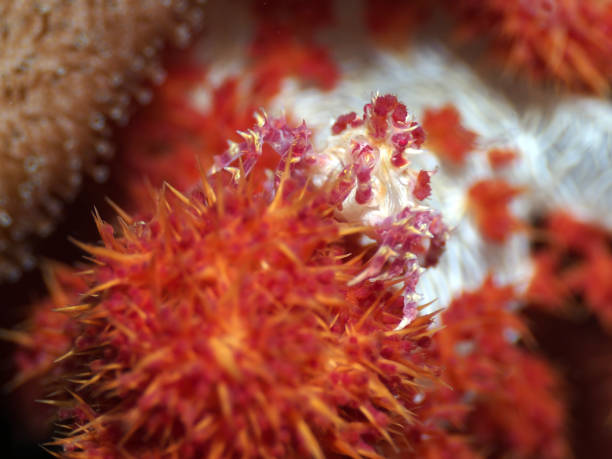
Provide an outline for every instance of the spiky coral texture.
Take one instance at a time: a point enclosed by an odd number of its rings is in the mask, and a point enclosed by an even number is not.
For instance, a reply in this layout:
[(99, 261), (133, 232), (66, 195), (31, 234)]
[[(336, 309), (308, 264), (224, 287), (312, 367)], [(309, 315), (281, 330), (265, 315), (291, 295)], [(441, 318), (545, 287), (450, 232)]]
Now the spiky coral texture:
[(491, 40), (491, 48), (496, 54), (501, 55), (508, 68), (528, 73), (537, 79), (552, 80), (573, 88), (603, 94), (609, 91), (612, 68), (608, 54), (612, 48), (612, 3), (608, 0), (538, 0), (534, 1), (476, 0), (444, 1), (448, 7), (458, 15), (460, 34), (481, 40), (483, 34)]
[[(320, 158), (309, 140), (310, 133), (305, 124), (293, 129), (284, 120), (261, 117), (258, 124), (218, 159), (219, 175), (212, 176), (215, 192), (208, 185), (186, 197), (168, 186), (158, 198), (156, 214), (146, 223), (123, 215), (122, 234), (115, 237), (112, 227), (98, 222), (105, 247), (86, 247), (99, 265), (91, 270), (90, 310), (71, 320), (80, 327), (73, 349), (60, 362), (68, 393), (65, 399), (55, 401), (72, 432), (56, 442), (67, 457), (132, 455), (158, 457), (201, 455), (206, 452), (224, 455), (252, 453), (287, 456), (340, 454), (465, 458), (485, 455), (487, 447), (510, 449), (522, 458), (549, 446), (555, 454), (563, 449), (560, 404), (552, 396), (555, 383), (546, 366), (520, 349), (513, 340), (525, 330), (521, 320), (506, 308), (514, 298), (512, 291), (487, 284), (482, 291), (458, 299), (444, 316), (446, 328), (436, 334), (432, 349), (428, 317), (419, 317), (402, 330), (394, 330), (405, 314), (402, 290), (393, 287), (406, 279), (403, 260), (376, 256), (382, 247), (416, 257), (420, 243), (406, 243), (407, 226), (419, 221), (418, 213), (408, 207), (381, 224), (368, 227), (363, 221), (347, 222), (338, 211), (338, 188), (343, 186), (343, 174), (313, 188), (306, 179)], [(263, 186), (260, 158), (267, 143), (280, 157), (280, 165)], [(357, 238), (365, 233), (379, 239), (363, 248)], [(390, 110), (381, 110), (376, 126), (386, 126)], [(527, 385), (537, 396), (537, 403), (525, 395)], [(528, 406), (516, 417), (511, 406)], [(396, 108), (400, 105), (393, 98), (382, 98)], [(407, 282), (403, 288), (412, 293), (415, 285)], [(438, 371), (450, 387), (439, 384)], [(348, 123), (362, 121), (351, 115)], [(506, 375), (507, 365), (517, 370)], [(480, 345), (488, 351), (473, 352)]]
[(499, 286), (489, 277), (479, 289), (464, 293), (455, 299), (441, 315), (443, 330), (435, 335), (433, 342), (439, 365), (444, 368), (441, 378), (448, 383), (448, 387), (437, 387), (425, 393), (423, 409), (428, 419), (449, 423), (456, 432), (470, 435), (469, 443), (472, 450), (482, 456), (493, 457), (511, 453), (512, 457), (523, 458), (535, 457), (568, 458), (569, 450), (565, 433), (565, 416), (559, 378), (545, 362), (522, 347), (520, 341), (531, 341), (524, 319), (512, 309), (519, 297), (511, 286)]
[(0, 340), (14, 343), (16, 347), (13, 357), (14, 374), (8, 382), (4, 381), (4, 390), (10, 393), (19, 408), (19, 417), (28, 421), (22, 426), (27, 432), (37, 438), (44, 439), (50, 432), (50, 427), (56, 416), (55, 407), (42, 405), (36, 401), (43, 398), (56, 389), (57, 376), (65, 369), (55, 364), (55, 360), (68, 351), (78, 329), (75, 323), (65, 314), (56, 310), (69, 304), (77, 305), (79, 294), (86, 290), (86, 283), (73, 269), (60, 264), (46, 262), (43, 272), (49, 296), (32, 304), (27, 320), (23, 323), (11, 330), (0, 329)]
[[(404, 430), (413, 423), (410, 408), (416, 385), (432, 374), (419, 344), (428, 333), (429, 317), (406, 317), (405, 297), (412, 297), (420, 272), (418, 261), (431, 265), (446, 232), (438, 214), (423, 206), (409, 206), (373, 225), (359, 219), (348, 222), (338, 210), (353, 187), (329, 171), (314, 188), (308, 175), (329, 157), (314, 150), (306, 124), (293, 128), (284, 120), (260, 117), (258, 124), (218, 158), (212, 181), (219, 187), (215, 193), (209, 184), (188, 199), (170, 186), (158, 197), (156, 213), (148, 223), (137, 223), (123, 213), (122, 238), (114, 238), (112, 228), (97, 220), (105, 247), (86, 247), (99, 266), (91, 271), (90, 309), (85, 305), (62, 307), (60, 312), (77, 314), (68, 323), (80, 331), (66, 335), (74, 348), (59, 360), (67, 388), (80, 405), (72, 408), (70, 401), (53, 400), (74, 423), (73, 435), (59, 441), (68, 455), (117, 453), (198, 455), (202, 451), (269, 455), (343, 453), (375, 456), (385, 441), (396, 452), (410, 444)], [(394, 96), (375, 97), (360, 122), (373, 132), (371, 169), (377, 166), (379, 150), (390, 148), (395, 157), (394, 166), (416, 181), (403, 153), (421, 131)], [(264, 145), (273, 147), (278, 165), (270, 181), (262, 170)], [(366, 137), (352, 133), (339, 139), (334, 148), (346, 141), (359, 161)], [(378, 241), (362, 246), (358, 235), (375, 237)], [(419, 184), (421, 200), (427, 196), (427, 185)], [(363, 172), (358, 167), (353, 173), (363, 181)], [(394, 192), (409, 194), (411, 188)], [(379, 159), (393, 161), (390, 154)]]
[[(49, 297), (33, 306), (29, 320), (18, 329), (11, 331), (7, 337), (3, 335), (8, 332), (3, 331), (2, 336), (20, 345), (14, 357), (17, 368), (17, 377), (10, 383), (10, 387), (17, 387), (30, 380), (39, 378), (51, 370), (56, 359), (69, 350), (75, 329), (66, 314), (59, 313), (56, 309), (64, 307), (69, 304), (76, 305), (80, 293), (86, 290), (86, 283), (73, 269), (57, 264), (47, 264), (43, 272), (49, 293)], [(73, 310), (80, 308), (73, 306)]]
[(23, 1), (0, 1), (0, 76), (0, 233), (0, 281), (18, 278), (21, 270), (31, 268), (35, 262), (28, 239), (32, 235), (45, 236), (52, 230), (60, 215), (65, 201), (73, 199), (80, 187), (83, 171), (88, 172), (98, 180), (104, 180), (108, 172), (105, 166), (96, 165), (97, 157), (106, 159), (113, 155), (113, 145), (108, 141), (109, 127), (113, 122), (124, 123), (132, 98), (146, 104), (152, 95), (145, 85), (162, 81), (165, 74), (157, 61), (157, 56), (166, 38), (184, 43), (201, 21), (200, 0), (178, 1), (135, 1), (131, 0), (79, 2), (50, 0), (41, 2)]
[(612, 331), (612, 288), (609, 281), (612, 275), (612, 237), (609, 231), (597, 225), (582, 221), (563, 211), (559, 210), (551, 213), (544, 218), (544, 224), (535, 231), (537, 245), (534, 250), (533, 256), (535, 271), (526, 296), (534, 306), (558, 313), (571, 311), (576, 312), (580, 303), (595, 315), (608, 332)]
[(56, 443), (62, 445), (67, 457), (110, 457), (126, 452), (143, 457), (196, 457), (202, 454), (292, 456), (308, 453), (318, 458), (330, 453), (375, 456), (379, 442), (392, 442), (398, 447), (408, 442), (402, 431), (413, 422), (410, 411), (418, 380), (431, 375), (426, 354), (417, 344), (428, 333), (429, 317), (418, 318), (404, 330), (393, 330), (402, 316), (401, 290), (392, 287), (400, 280), (350, 282), (367, 264), (367, 256), (344, 236), (363, 231), (361, 227), (337, 222), (327, 200), (299, 189), (286, 200), (281, 193), (271, 202), (242, 180), (236, 189), (230, 185), (214, 189), (208, 186), (186, 198), (168, 186), (157, 198), (157, 211), (149, 223), (122, 221), (121, 236), (114, 236), (112, 228), (98, 221), (105, 247), (86, 247), (99, 265), (92, 270), (91, 309), (75, 318), (82, 328), (71, 356), (63, 360), (81, 365), (76, 371), (90, 374), (71, 386), (79, 403), (70, 411), (72, 431)]

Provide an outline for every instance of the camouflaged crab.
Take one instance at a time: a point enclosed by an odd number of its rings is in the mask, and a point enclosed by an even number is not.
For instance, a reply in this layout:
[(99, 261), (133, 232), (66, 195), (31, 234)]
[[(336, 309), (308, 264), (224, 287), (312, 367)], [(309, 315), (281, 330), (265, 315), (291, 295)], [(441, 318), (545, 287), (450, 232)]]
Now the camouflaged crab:
[(445, 244), (448, 234), (440, 214), (422, 202), (430, 193), (429, 182), (432, 172), (411, 169), (410, 156), (420, 154), (425, 137), (424, 131), (408, 114), (406, 107), (394, 95), (374, 96), (371, 102), (365, 105), (362, 118), (353, 112), (340, 116), (332, 127), (332, 136), (327, 146), (318, 152), (312, 143), (311, 132), (304, 123), (297, 127), (291, 127), (285, 119), (258, 115), (256, 127), (242, 134), (243, 142), (232, 142), (227, 150), (216, 158), (211, 173), (227, 170), (237, 179), (242, 173), (249, 174), (257, 161), (263, 154), (264, 144), (269, 146), (281, 157), (272, 182), (264, 187), (279, 193), (287, 191), (279, 186), (281, 175), (287, 170), (295, 186), (303, 186), (308, 183), (317, 188), (326, 188), (328, 201), (335, 207), (335, 214), (338, 219), (354, 223), (358, 222), (369, 228), (366, 232), (377, 244), (368, 267), (354, 279), (355, 283), (365, 280), (383, 280), (402, 275), (404, 282), (404, 317), (400, 327), (416, 318), (419, 296), (415, 291), (422, 268), (436, 264)]

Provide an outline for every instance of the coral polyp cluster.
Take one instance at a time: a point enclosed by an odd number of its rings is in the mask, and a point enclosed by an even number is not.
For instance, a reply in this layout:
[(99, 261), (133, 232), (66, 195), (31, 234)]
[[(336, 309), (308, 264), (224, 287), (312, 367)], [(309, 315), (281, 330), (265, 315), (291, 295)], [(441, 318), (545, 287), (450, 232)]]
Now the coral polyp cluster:
[(354, 280), (369, 264), (368, 247), (361, 247), (353, 239), (364, 227), (338, 221), (323, 194), (300, 188), (290, 195), (276, 194), (274, 201), (254, 192), (252, 182), (241, 179), (238, 186), (206, 184), (186, 197), (168, 186), (158, 195), (156, 213), (147, 223), (123, 218), (119, 236), (110, 226), (98, 221), (104, 247), (85, 246), (96, 262), (89, 275), (92, 287), (86, 294), (90, 309), (73, 317), (81, 328), (70, 352), (60, 361), (77, 374), (65, 374), (69, 394), (62, 412), (70, 432), (55, 443), (63, 447), (66, 457), (112, 457), (124, 453), (140, 457), (259, 456), (281, 457), (307, 455), (321, 458), (333, 453), (376, 458), (379, 442), (396, 449), (406, 442), (402, 431), (413, 424), (412, 401), (421, 382), (433, 378), (426, 350), (419, 345), (429, 334), (430, 317), (418, 318), (402, 330), (394, 330), (403, 315), (402, 291), (393, 286), (402, 280), (392, 276), (383, 281)]
[(424, 130), (409, 116), (406, 106), (398, 101), (394, 95), (385, 95), (373, 98), (372, 102), (364, 106), (362, 118), (353, 112), (340, 116), (332, 127), (332, 135), (329, 144), (321, 154), (318, 169), (314, 171), (315, 181), (319, 175), (340, 174), (342, 182), (338, 190), (338, 199), (343, 217), (350, 219), (359, 219), (371, 224), (376, 223), (399, 212), (407, 206), (414, 207), (417, 200), (421, 201), (427, 197), (430, 191), (427, 179), (418, 181), (419, 173), (429, 176), (426, 171), (416, 171), (410, 167), (410, 156), (418, 155), (425, 138)]

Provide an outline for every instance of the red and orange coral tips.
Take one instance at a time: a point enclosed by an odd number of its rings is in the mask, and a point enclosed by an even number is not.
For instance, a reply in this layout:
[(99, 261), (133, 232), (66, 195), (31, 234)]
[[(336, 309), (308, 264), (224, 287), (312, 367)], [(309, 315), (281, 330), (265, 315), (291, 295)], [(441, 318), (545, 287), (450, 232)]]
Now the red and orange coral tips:
[(44, 376), (56, 360), (70, 349), (74, 328), (70, 322), (69, 313), (86, 309), (88, 305), (78, 305), (79, 295), (87, 290), (84, 280), (73, 270), (58, 264), (48, 265), (44, 268), (45, 278), (50, 297), (33, 305), (30, 318), (19, 330), (7, 331), (2, 331), (0, 337), (10, 339), (18, 345), (14, 358), (17, 367), (15, 379), (9, 384), (12, 388), (17, 387), (26, 381)]
[[(461, 294), (440, 316), (444, 327), (434, 337), (433, 343), (444, 371), (440, 377), (451, 386), (424, 393), (423, 410), (431, 410), (431, 416), (451, 422), (453, 430), (470, 437), (470, 444), (475, 451), (488, 456), (496, 451), (518, 457), (538, 457), (567, 458), (568, 447), (565, 437), (564, 409), (557, 376), (544, 362), (524, 349), (518, 341), (525, 336), (527, 328), (521, 317), (511, 310), (518, 299), (511, 286), (499, 287), (489, 277), (478, 290)], [(455, 413), (455, 418), (449, 417), (449, 413)]]
[(538, 80), (553, 80), (572, 88), (602, 94), (608, 93), (612, 71), (609, 54), (612, 47), (612, 2), (608, 0), (540, 0), (535, 2), (494, 0), (480, 1), (462, 0), (458, 2), (446, 2), (459, 18), (459, 34), (480, 41), (483, 35), (489, 38), (492, 51), (503, 59), (508, 68), (526, 73)]
[(519, 154), (515, 150), (502, 148), (493, 148), (487, 152), (487, 155), (489, 163), (494, 170), (500, 169), (508, 166), (515, 162), (519, 158)]
[(426, 147), (443, 159), (455, 165), (462, 165), (466, 157), (476, 147), (477, 134), (466, 128), (461, 123), (461, 119), (460, 114), (454, 106), (450, 104), (438, 109), (430, 108), (425, 110), (422, 122), (423, 128), (427, 134), (427, 140)]
[(585, 306), (598, 317), (604, 326), (612, 330), (612, 288), (609, 280), (612, 275), (612, 237), (608, 231), (598, 226), (580, 221), (569, 214), (558, 211), (546, 217), (544, 226), (535, 233), (539, 235), (539, 247), (533, 254), (535, 269), (526, 297), (536, 306), (564, 313), (568, 306), (575, 305), (575, 298), (582, 298)]
[[(436, 384), (426, 348), (419, 345), (429, 332), (430, 317), (419, 317), (402, 330), (393, 330), (403, 316), (402, 290), (395, 287), (400, 279), (353, 282), (369, 261), (349, 235), (362, 233), (363, 227), (336, 221), (325, 196), (299, 187), (291, 193), (278, 192), (271, 203), (266, 194), (252, 193), (253, 181), (242, 174), (235, 184), (217, 183), (218, 175), (188, 196), (168, 186), (157, 196), (157, 211), (149, 222), (124, 223), (118, 235), (104, 231), (104, 248), (86, 248), (96, 259), (89, 292), (94, 307), (75, 316), (80, 331), (73, 343), (75, 352), (68, 359), (90, 377), (65, 384), (78, 398), (64, 423), (73, 426), (69, 435), (57, 441), (66, 457), (96, 457), (128, 454), (138, 457), (262, 456), (266, 457), (327, 456), (332, 454), (377, 457), (380, 444), (395, 449), (410, 442), (402, 433), (413, 422), (413, 400), (421, 380)], [(279, 190), (292, 188), (282, 180)]]
[(28, 320), (13, 330), (0, 330), (0, 339), (12, 341), (16, 346), (12, 356), (15, 376), (9, 382), (5, 382), (4, 389), (11, 392), (11, 396), (19, 407), (16, 417), (21, 421), (28, 432), (37, 438), (44, 438), (48, 433), (55, 417), (56, 407), (48, 400), (46, 405), (38, 403), (56, 389), (56, 377), (66, 369), (63, 365), (54, 363), (69, 351), (78, 328), (70, 319), (70, 314), (84, 310), (89, 306), (78, 303), (80, 294), (86, 290), (86, 285), (82, 278), (70, 268), (57, 264), (45, 264), (44, 269), (45, 280), (50, 294), (48, 298), (38, 301), (31, 306)]
[(325, 90), (329, 90), (334, 88), (340, 76), (339, 69), (326, 48), (311, 41), (301, 40), (290, 31), (284, 28), (270, 29), (264, 26), (260, 30), (252, 45), (251, 52), (254, 62), (252, 70), (253, 85), (253, 93), (265, 100), (268, 100), (277, 95), (281, 88), (282, 82), (288, 77), (292, 76), (300, 79), (303, 83), (313, 85)]
[(510, 211), (509, 206), (513, 199), (522, 192), (521, 188), (513, 186), (501, 179), (486, 179), (473, 184), (468, 191), (469, 206), (473, 213), (479, 228), (483, 236), (491, 242), (500, 243), (505, 242), (512, 233), (520, 229), (524, 226)]

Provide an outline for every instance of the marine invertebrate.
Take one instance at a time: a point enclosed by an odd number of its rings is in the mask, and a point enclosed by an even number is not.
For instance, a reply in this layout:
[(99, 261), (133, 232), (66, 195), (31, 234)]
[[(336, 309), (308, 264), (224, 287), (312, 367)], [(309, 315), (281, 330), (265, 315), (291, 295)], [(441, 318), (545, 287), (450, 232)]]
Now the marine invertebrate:
[(526, 296), (533, 306), (559, 314), (577, 310), (577, 298), (585, 308), (595, 315), (607, 330), (612, 330), (612, 289), (608, 280), (612, 271), (612, 263), (611, 238), (609, 232), (597, 225), (579, 220), (564, 211), (556, 211), (544, 216), (542, 225), (537, 230), (537, 245), (533, 253), (535, 271)]
[(489, 40), (492, 51), (499, 56), (508, 68), (526, 73), (539, 80), (551, 80), (572, 88), (603, 94), (608, 93), (612, 71), (608, 57), (612, 44), (610, 29), (612, 25), (612, 2), (605, 0), (547, 0), (506, 2), (502, 0), (483, 1), (463, 0), (459, 2), (442, 2), (459, 17), (458, 32), (463, 38), (480, 39), (484, 33)]
[(331, 453), (377, 457), (382, 443), (398, 451), (410, 442), (404, 430), (415, 423), (410, 412), (420, 379), (436, 381), (423, 343), (429, 333), (430, 316), (418, 317), (404, 328), (395, 329), (403, 316), (402, 291), (393, 286), (402, 279), (389, 272), (385, 279), (355, 279), (373, 260), (353, 238), (365, 231), (362, 224), (342, 222), (334, 217), (327, 190), (311, 191), (299, 186), (291, 189), (289, 172), (280, 179), (276, 195), (255, 192), (257, 184), (243, 176), (231, 185), (218, 176), (186, 196), (168, 186), (158, 195), (155, 214), (149, 222), (137, 222), (124, 215), (119, 236), (110, 226), (98, 221), (104, 246), (83, 246), (98, 262), (90, 272), (89, 309), (74, 316), (80, 329), (70, 351), (60, 362), (82, 376), (65, 375), (69, 389), (62, 413), (64, 425), (72, 426), (67, 436), (53, 443), (62, 446), (65, 457), (93, 457), (126, 453), (139, 455), (196, 457), (202, 454), (289, 456), (308, 454), (318, 458)]
[(191, 457), (206, 453), (280, 456), (341, 454), (386, 457), (443, 453), (463, 457), (481, 457), (482, 452), (495, 447), (527, 458), (544, 450), (549, 457), (564, 457), (562, 403), (556, 398), (557, 382), (545, 364), (519, 347), (516, 340), (527, 335), (524, 323), (509, 307), (517, 298), (511, 287), (496, 287), (490, 279), (477, 291), (463, 294), (442, 314), (443, 329), (433, 333), (430, 315), (415, 319), (402, 330), (395, 327), (405, 314), (401, 291), (393, 287), (402, 277), (354, 282), (375, 258), (353, 237), (365, 231), (361, 224), (343, 222), (334, 217), (333, 188), (314, 190), (291, 186), (288, 167), (274, 196), (256, 192), (255, 173), (231, 183), (218, 175), (186, 196), (167, 185), (157, 197), (156, 211), (149, 222), (136, 222), (123, 213), (118, 235), (110, 225), (97, 220), (104, 246), (83, 246), (97, 261), (86, 274), (92, 288), (85, 292), (86, 303), (60, 309), (72, 316), (72, 349), (59, 360), (55, 377), (70, 391), (60, 400), (62, 424), (72, 430), (52, 444), (63, 448), (62, 457), (93, 457), (124, 454)]
[[(450, 101), (456, 107), (466, 128), (479, 134), (473, 153), (465, 157), (462, 165), (454, 166), (445, 161), (435, 162), (427, 154), (415, 155), (415, 172), (420, 169), (413, 197), (429, 194), (424, 181), (436, 170), (430, 181), (431, 193), (426, 202), (451, 217), (453, 235), (448, 244), (449, 251), (438, 269), (428, 269), (418, 289), (426, 292), (426, 298), (440, 298), (436, 306), (449, 304), (456, 291), (478, 285), (484, 273), (492, 269), (497, 279), (524, 280), (530, 276), (525, 233), (513, 235), (501, 244), (491, 244), (482, 238), (471, 218), (463, 218), (468, 189), (477, 181), (501, 177), (513, 186), (525, 187), (512, 209), (519, 219), (549, 206), (559, 205), (603, 221), (609, 217), (603, 196), (611, 189), (605, 172), (609, 159), (605, 153), (610, 143), (610, 111), (608, 102), (564, 97), (547, 100), (527, 97), (518, 104), (513, 104), (514, 93), (505, 96), (494, 87), (489, 85), (438, 43), (420, 44), (415, 50), (397, 49), (391, 54), (366, 43), (363, 25), (356, 25), (354, 30), (346, 27), (348, 20), (344, 15), (341, 28), (325, 31), (326, 46), (342, 71), (342, 79), (329, 91), (320, 91), (315, 87), (295, 83), (295, 79), (276, 79), (280, 65), (267, 75), (273, 84), (263, 87), (281, 91), (272, 102), (271, 113), (283, 109), (289, 111), (289, 120), (306, 118), (319, 145), (336, 141), (329, 134), (338, 113), (360, 109), (362, 98), (370, 96), (372, 89), (396, 94), (420, 115), (427, 106), (442, 106)], [(232, 67), (223, 49), (216, 58), (206, 62), (206, 71), (218, 92), (218, 100), (229, 104), (210, 104), (210, 113), (228, 113), (228, 119), (249, 103), (249, 94), (241, 91), (253, 76), (252, 67)], [(469, 454), (464, 439), (427, 431), (430, 440), (422, 450), (432, 454), (446, 452)], [(497, 168), (488, 153), (492, 145), (521, 150), (520, 158)], [(242, 31), (241, 27), (219, 21), (230, 30), (228, 44)], [(190, 183), (194, 177), (183, 171), (173, 173)], [(456, 407), (443, 421), (457, 419)], [(500, 429), (488, 437), (490, 442), (496, 441)], [(179, 157), (186, 157), (194, 153), (185, 149)], [(157, 179), (162, 180), (166, 171), (160, 168)], [(468, 406), (472, 394), (468, 391), (464, 393)], [(493, 398), (505, 395), (501, 387)], [(224, 127), (230, 125), (222, 117), (219, 122)], [(172, 159), (166, 157), (166, 164), (174, 165)], [(417, 429), (415, 436), (426, 433)], [(238, 73), (232, 75), (226, 68)], [(240, 172), (238, 161), (234, 166)]]
[[(450, 422), (458, 431), (471, 434), (471, 444), (475, 451), (488, 457), (511, 451), (518, 457), (534, 457), (563, 458), (568, 456), (568, 445), (565, 435), (565, 415), (559, 378), (543, 359), (530, 353), (519, 345), (520, 340), (531, 341), (524, 321), (511, 309), (518, 298), (512, 286), (499, 286), (489, 277), (477, 290), (465, 292), (454, 299), (440, 317), (445, 329), (433, 337), (433, 344), (438, 352), (440, 364), (445, 369), (441, 376), (451, 387), (438, 387), (424, 395), (424, 402), (439, 418)], [(456, 411), (459, 418), (450, 418), (443, 406), (459, 404), (464, 408)]]
[(414, 291), (423, 267), (435, 265), (444, 247), (447, 236), (447, 229), (438, 212), (420, 202), (429, 195), (429, 172), (411, 169), (410, 157), (422, 153), (419, 149), (424, 140), (424, 131), (408, 114), (406, 107), (394, 95), (373, 96), (372, 102), (365, 105), (362, 118), (353, 112), (339, 117), (332, 127), (333, 135), (325, 149), (317, 151), (311, 143), (311, 132), (304, 123), (296, 128), (291, 128), (284, 120), (259, 117), (257, 124), (250, 132), (243, 134), (243, 142), (231, 142), (227, 151), (217, 157), (211, 172), (230, 171), (236, 178), (244, 173), (249, 174), (263, 153), (264, 145), (269, 144), (281, 157), (276, 173), (275, 185), (286, 169), (300, 187), (310, 182), (317, 187), (333, 185), (328, 198), (339, 219), (364, 225), (369, 229), (368, 235), (380, 243), (371, 263), (355, 281), (371, 278), (403, 275), (406, 284), (404, 314), (406, 322), (416, 317), (416, 305), (419, 298)]
[(0, 7), (0, 34), (2, 38), (0, 54), (0, 156), (2, 163), (0, 170), (0, 280), (19, 278), (20, 270), (33, 267), (35, 259), (29, 248), (28, 238), (33, 235), (47, 235), (53, 229), (65, 201), (72, 199), (79, 189), (84, 170), (98, 180), (104, 180), (109, 170), (97, 160), (113, 156), (113, 145), (107, 140), (111, 123), (124, 123), (132, 98), (146, 104), (151, 97), (147, 84), (163, 81), (164, 73), (156, 58), (166, 39), (174, 39), (183, 45), (201, 21), (200, 1), (168, 1), (70, 2), (54, 0), (41, 2), (1, 2)]

